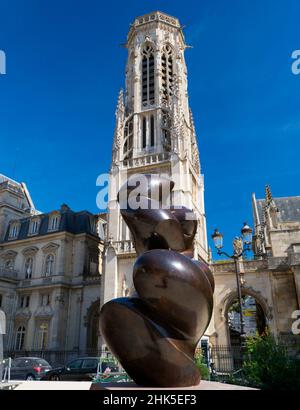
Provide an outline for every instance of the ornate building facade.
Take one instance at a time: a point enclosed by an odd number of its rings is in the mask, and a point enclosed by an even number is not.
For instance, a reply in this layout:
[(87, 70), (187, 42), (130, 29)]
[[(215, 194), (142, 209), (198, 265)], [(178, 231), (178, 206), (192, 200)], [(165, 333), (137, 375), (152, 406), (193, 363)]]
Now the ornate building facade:
[(100, 275), (102, 267), (103, 232), (99, 238), (99, 217), (86, 211), (74, 212), (67, 205), (63, 205), (57, 210), (44, 214), (36, 210), (25, 186), (4, 176), (1, 176), (0, 189), (0, 213), (1, 217), (0, 230), (2, 234), (0, 245), (0, 306), (7, 315), (7, 333), (5, 337), (5, 351), (30, 351), (53, 350), (51, 351), (98, 349), (98, 331)]
[(132, 268), (135, 252), (129, 231), (121, 217), (117, 202), (117, 193), (128, 177), (134, 174), (156, 174), (169, 177), (176, 183), (171, 198), (172, 205), (184, 205), (194, 210), (198, 220), (198, 228), (195, 244), (195, 257), (207, 261), (208, 257), (204, 203), (204, 184), (201, 170), (193, 117), (189, 105), (187, 86), (187, 69), (184, 56), (186, 45), (181, 26), (178, 19), (161, 12), (154, 12), (135, 19), (128, 34), (126, 45), (128, 52), (126, 71), (126, 90), (120, 92), (116, 112), (116, 124), (110, 173), (108, 231), (108, 243), (105, 253), (105, 268), (103, 280), (103, 303), (117, 296), (127, 295), (132, 285)]
[[(267, 327), (276, 338), (282, 340), (286, 343), (294, 343), (297, 337), (292, 330), (293, 323), (296, 319), (295, 312), (300, 309), (300, 197), (273, 198), (270, 189), (267, 185), (264, 199), (257, 199), (254, 193), (252, 198), (254, 227), (253, 247), (254, 259), (241, 259), (238, 264), (239, 274), (242, 286), (242, 293), (244, 297), (244, 322), (252, 321), (252, 331), (262, 331)], [(214, 307), (214, 320), (215, 326), (214, 343), (220, 345), (230, 345), (232, 341), (230, 317), (230, 309), (236, 300), (237, 294), (235, 267), (233, 261), (219, 261), (212, 265), (216, 284)], [(249, 307), (250, 302), (256, 306)]]

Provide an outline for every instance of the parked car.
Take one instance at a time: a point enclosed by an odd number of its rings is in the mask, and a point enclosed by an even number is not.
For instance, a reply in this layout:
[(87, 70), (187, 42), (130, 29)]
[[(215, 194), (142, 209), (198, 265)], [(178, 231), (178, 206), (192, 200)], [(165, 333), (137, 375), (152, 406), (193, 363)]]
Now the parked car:
[(63, 381), (89, 381), (93, 380), (97, 373), (97, 371), (104, 372), (108, 368), (113, 372), (118, 372), (118, 367), (113, 360), (109, 361), (101, 361), (101, 370), (99, 364), (101, 359), (97, 357), (81, 357), (83, 358), (78, 358), (71, 361), (62, 367), (55, 368), (48, 372), (43, 376), (42, 380)]
[(45, 360), (41, 358), (33, 357), (18, 357), (13, 360), (12, 361), (10, 375), (11, 380), (40, 380), (46, 373), (52, 369), (49, 363)]

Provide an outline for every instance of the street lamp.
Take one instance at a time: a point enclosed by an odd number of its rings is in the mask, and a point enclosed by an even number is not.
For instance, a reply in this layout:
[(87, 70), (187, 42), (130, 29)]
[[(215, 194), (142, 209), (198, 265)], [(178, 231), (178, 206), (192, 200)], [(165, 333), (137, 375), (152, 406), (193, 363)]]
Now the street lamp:
[(238, 300), (240, 313), (240, 325), (242, 348), (245, 336), (244, 329), (244, 323), (242, 307), (242, 298), (241, 287), (242, 285), (240, 276), (238, 270), (238, 261), (241, 256), (245, 253), (251, 250), (252, 238), (252, 228), (245, 222), (241, 230), (242, 237), (236, 237), (233, 242), (233, 253), (234, 254), (230, 255), (222, 250), (223, 246), (223, 235), (215, 228), (212, 238), (214, 242), (214, 245), (217, 250), (218, 255), (224, 255), (229, 258), (234, 260), (235, 266), (236, 279), (237, 287)]

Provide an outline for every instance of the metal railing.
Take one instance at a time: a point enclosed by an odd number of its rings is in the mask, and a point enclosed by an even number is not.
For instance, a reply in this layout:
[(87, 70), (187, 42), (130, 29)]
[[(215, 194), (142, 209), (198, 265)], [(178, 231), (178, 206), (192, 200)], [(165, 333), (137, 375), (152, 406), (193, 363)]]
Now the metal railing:
[[(218, 345), (207, 348), (200, 348), (196, 349), (196, 357), (201, 351), (204, 364), (208, 367), (210, 374), (210, 379), (225, 382), (232, 376), (236, 376), (243, 377), (242, 364), (244, 359), (251, 360), (250, 354), (245, 353), (240, 345)], [(53, 368), (65, 365), (72, 360), (83, 357), (94, 357), (101, 358), (100, 361), (104, 360), (113, 362), (118, 369), (111, 375), (126, 374), (121, 366), (111, 352), (108, 350), (86, 349), (88, 350), (41, 350), (19, 351), (4, 351), (4, 359), (10, 358), (14, 359), (18, 357), (37, 357), (45, 359)], [(293, 358), (299, 357), (300, 353), (299, 344), (295, 343), (290, 345), (290, 343), (285, 343), (284, 346), (289, 354)]]
[(123, 167), (128, 168), (135, 168), (142, 167), (146, 165), (149, 165), (159, 163), (166, 161), (170, 159), (170, 153), (166, 152), (162, 152), (164, 153), (157, 153), (139, 157), (123, 160), (122, 163)]
[(238, 370), (242, 368), (242, 350), (240, 345), (234, 346), (218, 345), (220, 346), (215, 346), (211, 347), (209, 352), (210, 360), (210, 367), (214, 370), (219, 374), (229, 374)]

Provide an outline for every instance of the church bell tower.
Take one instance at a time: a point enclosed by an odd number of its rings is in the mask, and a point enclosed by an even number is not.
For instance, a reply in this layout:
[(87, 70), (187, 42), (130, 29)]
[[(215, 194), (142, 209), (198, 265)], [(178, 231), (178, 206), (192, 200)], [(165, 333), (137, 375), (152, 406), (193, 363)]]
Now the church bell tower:
[(207, 261), (208, 257), (205, 214), (204, 207), (204, 184), (201, 172), (197, 142), (193, 118), (189, 103), (187, 87), (187, 69), (184, 56), (186, 46), (183, 32), (178, 19), (161, 12), (157, 11), (136, 18), (129, 31), (126, 44), (128, 55), (126, 70), (126, 83), (125, 92), (121, 90), (118, 98), (110, 177), (107, 242), (105, 254), (105, 266), (102, 287), (102, 304), (115, 297), (126, 296), (132, 285), (132, 265), (136, 255), (129, 231), (121, 216), (117, 201), (117, 193), (128, 177), (134, 174), (156, 174), (169, 177), (175, 182), (171, 200), (172, 205), (183, 205), (194, 210), (198, 221), (198, 228), (194, 248), (195, 258)]

